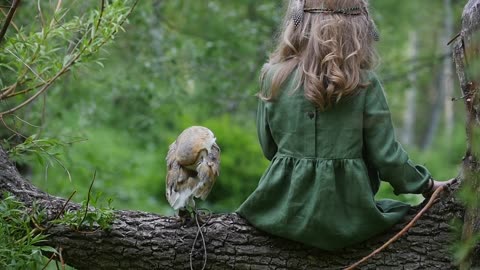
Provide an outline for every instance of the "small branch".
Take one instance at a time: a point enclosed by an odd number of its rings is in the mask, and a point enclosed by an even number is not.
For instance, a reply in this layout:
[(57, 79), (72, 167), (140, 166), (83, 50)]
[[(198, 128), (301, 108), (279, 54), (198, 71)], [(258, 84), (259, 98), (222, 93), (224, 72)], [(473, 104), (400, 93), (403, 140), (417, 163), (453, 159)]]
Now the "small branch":
[[(16, 25), (12, 20), (10, 24), (14, 27), (16, 31), (20, 33), (18, 26), (16, 26)], [(2, 9), (1, 8), (2, 6), (0, 5), (0, 12), (5, 16), (7, 16), (7, 13)], [(10, 8), (10, 6), (7, 6), (7, 8)], [(22, 37), (23, 39), (23, 36)]]
[(4, 38), (4, 37), (10, 24), (17, 9), (20, 3), (20, 0), (14, 0), (8, 14), (7, 13), (7, 18), (6, 18), (2, 28), (0, 32), (0, 45)]
[(450, 45), (460, 37), (461, 37), (461, 32), (460, 32), (454, 36), (447, 44), (448, 45)]
[(96, 178), (96, 170), (95, 170), (91, 183), (89, 187), (85, 209), (85, 211), (84, 215), (82, 219), (79, 223), (78, 226), (80, 227), (83, 223), (88, 213), (88, 208), (91, 197), (91, 191)]
[[(97, 224), (94, 231), (84, 232), (63, 224), (56, 224), (48, 230), (44, 245), (53, 247), (59, 252), (57, 260), (78, 269), (168, 269), (172, 270), (189, 268), (189, 257), (194, 239), (199, 234), (197, 225), (183, 226), (177, 219), (145, 212), (124, 210), (114, 212), (115, 220), (108, 231), (99, 230)], [(358, 260), (369, 253), (372, 246), (379, 246), (404, 226), (399, 224), (382, 235), (339, 252), (327, 252), (264, 233), (251, 226), (248, 222), (236, 214), (216, 214), (204, 223), (203, 233), (208, 254), (208, 269), (265, 269), (267, 263), (269, 268), (318, 270), (323, 269), (342, 269), (351, 262)], [(454, 263), (450, 255), (451, 233), (448, 228), (448, 223), (452, 217), (462, 217), (464, 210), (452, 192), (446, 195), (446, 199), (434, 205), (416, 224), (410, 231), (416, 237), (402, 237), (394, 244), (361, 266), (371, 269), (392, 268), (392, 262), (398, 266), (407, 265), (412, 268), (427, 269), (454, 269)], [(57, 197), (53, 197), (35, 188), (30, 181), (24, 180), (8, 159), (6, 154), (0, 147), (0, 194), (6, 191), (11, 193), (31, 209), (34, 203), (49, 212), (49, 220), (55, 216), (65, 204), (65, 200)], [(65, 209), (83, 212), (84, 206), (69, 202)], [(406, 218), (410, 220), (420, 211), (418, 207), (413, 207)], [(199, 256), (197, 261), (193, 261), (193, 266), (198, 270), (202, 269), (202, 261)], [(194, 259), (204, 251), (199, 249), (195, 251)], [(424, 247), (420, 248), (405, 249), (405, 246)], [(439, 225), (424, 229), (433, 223)], [(474, 254), (476, 263), (480, 255)], [(458, 189), (457, 184), (451, 190)], [(436, 241), (427, 241), (434, 237)]]
[(105, 6), (105, 0), (101, 0), (101, 6), (100, 15), (96, 25), (95, 30), (96, 31), (98, 30), (101, 23), (104, 12)]
[(64, 261), (62, 253), (63, 249), (61, 246), (59, 249), (59, 255), (61, 263), (62, 269), (63, 270), (65, 270), (65, 261)]
[(53, 82), (66, 72), (68, 72), (68, 68), (71, 66), (66, 66), (55, 75), (55, 76), (45, 83), (43, 87), (36, 93), (28, 99), (15, 107), (6, 111), (0, 113), (0, 118), (4, 116), (5, 115), (10, 114), (17, 111), (18, 110), (29, 104), (44, 92), (49, 89)]
[(44, 83), (46, 83), (46, 81), (31, 67), (24, 61), (18, 56), (15, 53), (8, 49), (5, 50), (10, 53), (18, 60), (28, 68), (38, 79)]
[(43, 13), (41, 7), (40, 0), (37, 0), (37, 7), (39, 15), (39, 17), (43, 28), (45, 25), (45, 21), (43, 15)]
[(5, 99), (6, 99), (23, 94), (29, 93), (30, 92), (44, 85), (44, 83), (43, 83), (36, 85), (20, 91), (11, 93), (10, 89), (9, 91), (8, 89), (8, 93), (4, 92), (2, 92), (6, 94), (1, 94), (0, 96), (0, 100)]
[(45, 270), (51, 262), (56, 255), (54, 252), (49, 258), (49, 259), (45, 265), (42, 269), (43, 270)]
[(357, 267), (382, 251), (405, 234), (408, 230), (414, 226), (418, 219), (423, 216), (425, 212), (429, 210), (437, 201), (437, 198), (441, 192), (443, 192), (446, 186), (441, 186), (434, 192), (428, 202), (416, 216), (399, 232), (391, 238), (384, 244), (379, 248), (375, 250), (367, 256), (363, 258), (359, 261), (344, 269), (347, 270), (352, 270), (357, 268)]
[(7, 128), (10, 131), (15, 134), (15, 135), (25, 139), (28, 137), (18, 132), (9, 126), (5, 121), (4, 117), (0, 115), (0, 120), (3, 124), (3, 126)]
[(54, 13), (58, 12), (61, 7), (63, 1), (62, 0), (58, 0), (57, 3)]
[(17, 82), (13, 84), (12, 85), (5, 89), (5, 91), (1, 92), (0, 93), (0, 100), (4, 99), (6, 97), (10, 96), (15, 90), (17, 86)]
[[(63, 205), (59, 212), (58, 212), (53, 220), (57, 220), (64, 211), (66, 207), (69, 203), (75, 194), (76, 192), (77, 191), (73, 191), (72, 193)], [(53, 223), (49, 223), (51, 224), (44, 230), (48, 231), (53, 225)]]
[[(61, 76), (70, 70), (70, 69), (80, 57), (84, 54), (86, 49), (89, 46), (85, 46), (82, 50), (75, 55), (57, 74), (48, 80), (44, 83), (42, 88), (37, 92), (29, 98), (20, 104), (6, 111), (0, 112), (0, 118), (6, 115), (11, 114), (21, 109), (32, 102), (36, 99), (42, 94), (49, 89), (53, 82), (57, 80)], [(125, 16), (122, 21), (119, 22), (119, 25), (123, 25), (127, 19), (133, 11), (137, 4), (139, 0), (136, 0), (130, 9)], [(97, 27), (100, 23), (100, 21), (103, 16), (104, 4), (104, 0), (102, 0), (102, 7), (99, 21), (97, 23)], [(96, 47), (99, 48), (105, 44), (111, 39), (111, 37), (104, 40)], [(88, 44), (91, 44), (93, 40), (93, 36), (88, 42)], [(61, 0), (60, 1), (57, 3), (61, 3)]]

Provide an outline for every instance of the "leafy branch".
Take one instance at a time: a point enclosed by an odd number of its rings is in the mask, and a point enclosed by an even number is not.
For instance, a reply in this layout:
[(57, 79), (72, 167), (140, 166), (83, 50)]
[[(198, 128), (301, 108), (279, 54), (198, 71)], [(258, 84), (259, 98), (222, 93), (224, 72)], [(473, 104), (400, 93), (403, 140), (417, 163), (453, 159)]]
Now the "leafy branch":
[(9, 77), (16, 77), (10, 84), (0, 84), (0, 100), (11, 99), (18, 96), (23, 97), (15, 106), (0, 112), (0, 118), (10, 115), (30, 104), (49, 89), (60, 77), (70, 71), (73, 66), (93, 59), (93, 55), (99, 52), (101, 48), (114, 38), (125, 22), (135, 7), (138, 0), (130, 6), (126, 5), (129, 1), (116, 0), (109, 3), (102, 0), (100, 10), (95, 10), (81, 17), (74, 17), (68, 21), (61, 23), (68, 16), (68, 10), (60, 9), (61, 1), (58, 1), (50, 25), (43, 25), (40, 31), (27, 35), (21, 27), (18, 34), (8, 39), (0, 55), (0, 61), (5, 64), (0, 64), (0, 70), (8, 73)]

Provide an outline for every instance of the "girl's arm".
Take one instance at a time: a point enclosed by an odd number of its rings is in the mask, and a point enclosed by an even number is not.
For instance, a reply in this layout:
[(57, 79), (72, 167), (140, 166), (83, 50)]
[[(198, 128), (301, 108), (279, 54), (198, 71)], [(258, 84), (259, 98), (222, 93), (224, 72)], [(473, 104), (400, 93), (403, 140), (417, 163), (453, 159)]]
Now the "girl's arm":
[(424, 167), (413, 163), (396, 139), (390, 113), (381, 83), (377, 79), (373, 77), (371, 85), (367, 91), (365, 108), (364, 113), (364, 140), (366, 153), (366, 157), (377, 170), (381, 179), (388, 182), (393, 186), (395, 194), (412, 193), (420, 194), (429, 188), (431, 176), (428, 170)]
[(259, 140), (261, 146), (265, 157), (269, 160), (272, 160), (277, 151), (277, 146), (272, 136), (270, 128), (267, 117), (268, 117), (267, 108), (266, 103), (259, 98), (259, 102), (257, 112), (257, 118), (256, 122), (257, 126), (257, 133)]

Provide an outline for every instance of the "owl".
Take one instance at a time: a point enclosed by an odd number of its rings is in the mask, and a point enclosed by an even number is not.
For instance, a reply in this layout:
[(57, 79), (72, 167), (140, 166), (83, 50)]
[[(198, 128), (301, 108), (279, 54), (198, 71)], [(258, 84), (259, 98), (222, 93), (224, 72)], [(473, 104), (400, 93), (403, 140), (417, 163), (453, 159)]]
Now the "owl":
[(188, 208), (195, 209), (195, 203), (194, 198), (206, 199), (219, 175), (220, 163), (220, 148), (216, 143), (216, 139), (212, 131), (207, 128), (199, 126), (193, 126), (184, 130), (170, 146), (166, 159), (167, 163), (166, 188), (166, 197), (169, 203), (178, 216), (179, 211), (186, 211)]

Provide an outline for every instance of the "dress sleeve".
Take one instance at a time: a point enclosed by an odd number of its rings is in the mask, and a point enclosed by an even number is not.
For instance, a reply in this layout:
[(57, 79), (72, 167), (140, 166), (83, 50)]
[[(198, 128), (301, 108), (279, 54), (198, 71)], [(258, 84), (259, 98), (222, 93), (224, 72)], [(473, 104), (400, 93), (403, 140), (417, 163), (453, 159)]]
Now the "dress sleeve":
[(379, 173), (380, 179), (388, 182), (393, 186), (395, 194), (414, 193), (418, 194), (425, 190), (431, 177), (429, 171), (424, 167), (419, 165), (415, 165), (409, 158), (407, 154), (400, 144), (396, 139), (389, 109), (381, 83), (380, 83), (376, 77), (371, 80), (371, 84), (366, 95), (366, 102), (364, 112), (364, 137), (366, 157)]
[(267, 109), (266, 105), (264, 101), (260, 99), (258, 104), (256, 124), (257, 124), (257, 133), (261, 147), (265, 157), (269, 160), (272, 160), (277, 151), (277, 146), (272, 136), (270, 128), (267, 117)]

